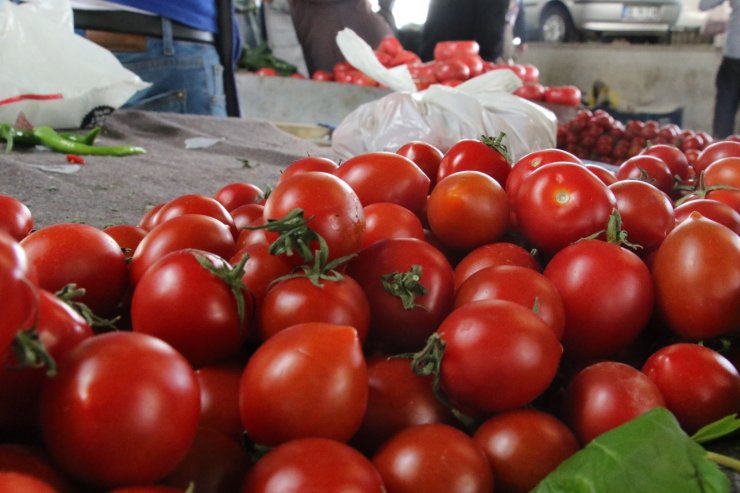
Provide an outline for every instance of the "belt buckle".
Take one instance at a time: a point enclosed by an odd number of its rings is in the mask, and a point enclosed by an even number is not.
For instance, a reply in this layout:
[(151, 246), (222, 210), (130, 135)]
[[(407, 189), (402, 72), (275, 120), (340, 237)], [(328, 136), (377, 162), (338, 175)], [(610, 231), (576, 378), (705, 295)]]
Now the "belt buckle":
[(127, 33), (121, 33), (101, 30), (87, 29), (85, 32), (85, 38), (111, 51), (124, 52), (142, 52), (146, 50), (146, 38), (144, 35)]

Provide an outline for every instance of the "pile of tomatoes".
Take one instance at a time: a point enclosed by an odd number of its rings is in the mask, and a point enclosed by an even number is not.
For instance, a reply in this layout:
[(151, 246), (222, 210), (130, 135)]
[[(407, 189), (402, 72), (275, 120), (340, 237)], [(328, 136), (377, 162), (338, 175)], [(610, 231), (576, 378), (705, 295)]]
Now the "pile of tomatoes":
[[(641, 152), (646, 146), (654, 144), (667, 144), (680, 148), (690, 162), (694, 161), (702, 150), (714, 141), (713, 137), (703, 130), (684, 129), (674, 123), (666, 123), (662, 124), (655, 120), (644, 121), (636, 119), (627, 120), (625, 124), (616, 119), (604, 109), (591, 110), (582, 108), (571, 120), (559, 124), (557, 130), (557, 146), (581, 158), (605, 163), (616, 164)], [(736, 135), (727, 140), (740, 140)]]
[(288, 164), (269, 193), (252, 183), (230, 182), (211, 194), (179, 195), (154, 207), (136, 223), (97, 227), (76, 223), (51, 224), (34, 230), (32, 211), (14, 197), (0, 196), (0, 343), (4, 364), (0, 372), (0, 491), (183, 492), (192, 484), (197, 492), (492, 492), (525, 492), (593, 438), (659, 405), (669, 408), (687, 433), (740, 409), (740, 351), (740, 142), (712, 142), (692, 161), (675, 145), (656, 145), (611, 169), (583, 163), (576, 155), (557, 148), (535, 151), (512, 162), (502, 136), (460, 140), (445, 152), (421, 141), (409, 142), (395, 152), (368, 152), (339, 163), (325, 157), (307, 157)]

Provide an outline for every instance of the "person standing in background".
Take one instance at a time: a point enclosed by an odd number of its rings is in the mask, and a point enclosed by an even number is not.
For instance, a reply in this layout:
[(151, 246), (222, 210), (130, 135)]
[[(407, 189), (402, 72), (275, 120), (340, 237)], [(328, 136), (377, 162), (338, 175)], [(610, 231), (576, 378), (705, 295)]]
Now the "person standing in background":
[(317, 69), (332, 71), (336, 63), (345, 60), (336, 43), (336, 33), (345, 28), (350, 28), (374, 49), (378, 46), (383, 37), (394, 34), (387, 22), (372, 10), (370, 3), (366, 0), (290, 0), (290, 7), (296, 33), (303, 50), (304, 56), (309, 74), (313, 74)]
[(727, 27), (725, 44), (723, 48), (722, 59), (716, 75), (715, 82), (716, 92), (713, 119), (713, 137), (721, 139), (725, 138), (735, 133), (735, 122), (740, 100), (740, 0), (700, 0), (699, 9), (703, 11), (719, 6), (725, 1), (729, 1), (731, 8), (730, 18)]
[(263, 0), (262, 8), (265, 30), (265, 38), (273, 54), (278, 58), (296, 67), (298, 72), (308, 78), (309, 75), (300, 42), (297, 37), (288, 0)]
[(153, 85), (137, 93), (121, 107), (147, 110), (222, 116), (239, 116), (240, 112), (234, 75), (235, 64), (241, 51), (241, 43), (231, 0), (99, 0), (70, 0), (73, 11), (75, 31), (82, 36), (111, 51), (124, 66)]
[(432, 60), (435, 46), (439, 41), (462, 40), (475, 40), (480, 46), (480, 56), (486, 61), (495, 61), (501, 58), (503, 54), (504, 34), (507, 12), (509, 8), (509, 0), (430, 0), (427, 19), (422, 29), (421, 40), (420, 57), (425, 61)]

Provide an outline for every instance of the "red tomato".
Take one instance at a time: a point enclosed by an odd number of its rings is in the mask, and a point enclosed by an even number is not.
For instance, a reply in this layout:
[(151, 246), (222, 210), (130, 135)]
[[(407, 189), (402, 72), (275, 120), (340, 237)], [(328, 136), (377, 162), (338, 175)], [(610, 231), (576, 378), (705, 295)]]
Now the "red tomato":
[(34, 325), (38, 302), (38, 297), (36, 283), (29, 278), (35, 275), (35, 271), (24, 250), (16, 240), (4, 231), (0, 231), (0, 314), (0, 354), (4, 354), (19, 331), (30, 328)]
[(113, 238), (122, 250), (126, 258), (130, 259), (139, 243), (143, 240), (147, 233), (147, 231), (140, 227), (135, 225), (125, 224), (110, 225), (102, 230)]
[(264, 193), (261, 188), (254, 184), (246, 182), (234, 182), (223, 186), (215, 193), (213, 198), (223, 205), (229, 213), (241, 205), (257, 203), (263, 199)]
[(203, 428), (211, 428), (219, 431), (237, 440), (241, 440), (243, 431), (238, 406), (238, 397), (241, 377), (243, 370), (243, 366), (238, 364), (223, 364), (203, 367), (194, 371), (200, 388), (200, 417), (199, 426)]
[(78, 301), (86, 304), (96, 315), (107, 317), (115, 314), (128, 286), (128, 270), (124, 254), (114, 239), (99, 229), (89, 225), (78, 223), (59, 223), (42, 228), (25, 237), (20, 243), (38, 274), (39, 287), (55, 293), (71, 282), (86, 291)]
[(188, 214), (200, 214), (212, 217), (227, 225), (235, 237), (237, 232), (232, 217), (226, 207), (213, 197), (197, 194), (189, 194), (179, 196), (164, 204), (157, 214), (153, 223), (154, 227), (163, 223), (173, 218)]
[(587, 163), (583, 166), (594, 174), (605, 184), (609, 186), (618, 181), (615, 172), (610, 170), (603, 166), (594, 164)]
[(365, 221), (365, 229), (361, 243), (361, 249), (380, 240), (391, 238), (415, 238), (423, 240), (424, 236), (423, 226), (419, 217), (405, 207), (392, 203), (377, 202), (364, 207)]
[(377, 242), (363, 249), (347, 265), (347, 274), (358, 282), (364, 290), (370, 305), (371, 323), (368, 335), (369, 339), (389, 353), (400, 351), (412, 351), (420, 349), (452, 307), (453, 299), (453, 273), (452, 268), (443, 253), (426, 241), (410, 238), (393, 238)]
[(297, 275), (278, 280), (269, 286), (261, 300), (257, 317), (259, 331), (262, 341), (272, 337), (278, 332), (296, 324), (314, 322), (352, 326), (356, 331), (361, 344), (365, 341), (370, 319), (370, 307), (366, 296), (361, 286), (351, 276), (343, 275), (337, 280), (321, 279), (317, 281), (306, 276)]
[(278, 278), (289, 274), (294, 269), (294, 264), (284, 256), (271, 254), (267, 243), (263, 241), (249, 244), (240, 249), (230, 260), (231, 265), (237, 264), (245, 254), (250, 255), (243, 269), (242, 281), (255, 301), (255, 306), (260, 306), (265, 293), (269, 285)]
[(478, 171), (460, 171), (442, 178), (433, 189), (427, 201), (427, 218), (431, 230), (440, 243), (449, 249), (466, 253), (485, 244), (492, 243), (500, 239), (506, 232), (510, 214), (508, 197), (501, 184), (490, 176)]
[(562, 86), (548, 86), (545, 88), (544, 101), (549, 103), (570, 106), (581, 106), (582, 93), (578, 87), (571, 85), (564, 85)]
[(588, 366), (579, 372), (567, 386), (564, 397), (564, 420), (575, 433), (583, 446), (599, 435), (620, 425), (656, 407), (665, 407), (665, 401), (656, 384), (642, 372), (623, 363), (604, 361)]
[(23, 202), (12, 196), (0, 194), (0, 229), (6, 232), (17, 241), (20, 241), (31, 232), (34, 223), (32, 214), (29, 208)]
[(357, 332), (353, 327), (322, 323), (303, 323), (282, 330), (260, 345), (248, 361), (240, 382), (239, 405), (241, 421), (251, 440), (259, 444), (274, 446), (294, 439), (314, 437), (328, 438), (347, 442), (359, 428), (365, 411), (368, 395), (367, 369)]
[(331, 71), (319, 70), (314, 71), (311, 75), (311, 79), (319, 81), (334, 81), (334, 75)]
[(442, 151), (433, 145), (422, 141), (410, 141), (400, 147), (396, 153), (409, 159), (419, 166), (430, 179), (430, 186), (434, 187), (440, 162), (444, 155)]
[(261, 67), (256, 70), (255, 69), (255, 74), (259, 76), (277, 76), (278, 74), (276, 70), (274, 68), (270, 67)]
[(505, 189), (511, 202), (515, 201), (520, 186), (523, 180), (528, 176), (536, 169), (546, 164), (557, 162), (571, 162), (577, 164), (582, 164), (581, 160), (570, 152), (561, 149), (551, 148), (552, 149), (536, 150), (526, 154), (517, 160), (513, 165), (507, 177), (505, 184)]
[(527, 84), (523, 85), (514, 91), (514, 95), (533, 101), (543, 101), (545, 96), (545, 88), (542, 84), (536, 83), (531, 84)]
[(132, 486), (126, 486), (110, 490), (108, 493), (186, 493), (184, 489), (161, 485), (155, 485)]
[(197, 432), (194, 442), (187, 454), (174, 470), (170, 472), (163, 482), (164, 484), (179, 487), (178, 491), (184, 491), (192, 485), (197, 485), (201, 491), (216, 493), (234, 493), (239, 491), (250, 465), (250, 461), (238, 438), (231, 437), (218, 430), (202, 427)]
[[(280, 220), (296, 209), (302, 210), (309, 228), (324, 239), (328, 248), (328, 260), (336, 259), (356, 252), (359, 248), (364, 228), (364, 216), (360, 199), (348, 184), (332, 174), (316, 171), (310, 171), (293, 175), (280, 183), (272, 190), (265, 204), (264, 217), (265, 223), (274, 220)], [(309, 248), (315, 251), (318, 247), (318, 241), (309, 241)], [(269, 232), (268, 238), (274, 239), (278, 234)]]
[(606, 228), (610, 214), (616, 206), (616, 199), (607, 186), (583, 166), (578, 164), (558, 162), (539, 167), (523, 180), (514, 203), (514, 207), (518, 228), (528, 241), (547, 255), (551, 255), (569, 244)]
[(682, 427), (688, 434), (692, 434), (702, 427), (729, 415), (740, 413), (740, 375), (728, 359), (708, 347), (691, 343), (676, 343), (659, 349), (649, 357), (641, 369), (659, 388), (666, 401), (666, 406), (676, 417)]
[(706, 195), (707, 198), (721, 201), (729, 205), (740, 214), (740, 157), (729, 157), (716, 160), (705, 169), (703, 173), (703, 184), (706, 189), (710, 190)]
[(338, 165), (334, 160), (324, 157), (308, 156), (294, 161), (286, 167), (278, 178), (277, 183), (279, 183), (296, 174), (308, 171), (321, 171), (329, 173), (334, 173), (338, 167)]
[(627, 232), (627, 242), (641, 246), (638, 252), (641, 257), (657, 249), (676, 223), (673, 205), (668, 195), (649, 183), (638, 180), (623, 180), (610, 185), (609, 189), (614, 193), (617, 201), (617, 209), (620, 214), (623, 229)]
[(564, 302), (566, 321), (563, 342), (566, 356), (577, 359), (599, 358), (613, 355), (634, 341), (647, 324), (652, 313), (654, 298), (653, 280), (645, 263), (634, 253), (618, 245), (599, 240), (583, 240), (566, 247), (554, 255), (542, 273), (554, 283)]
[(147, 210), (147, 211), (141, 218), (138, 225), (147, 231), (150, 231), (154, 226), (154, 222), (159, 211), (164, 205), (164, 202), (156, 205)]
[(692, 166), (697, 176), (710, 165), (715, 161), (722, 158), (731, 157), (740, 157), (740, 142), (738, 142), (727, 140), (722, 140), (711, 144), (703, 148), (692, 165)]
[[(0, 444), (0, 471), (20, 473), (35, 477), (55, 488), (54, 493), (72, 492), (69, 478), (60, 471), (56, 465), (52, 463), (46, 451), (41, 447), (33, 445), (10, 443)], [(30, 493), (39, 493), (36, 489)], [(8, 491), (17, 491), (12, 488)]]
[(140, 243), (132, 255), (130, 266), (130, 275), (133, 285), (137, 284), (149, 267), (170, 252), (191, 248), (206, 251), (224, 258), (230, 258), (235, 251), (235, 243), (233, 235), (228, 226), (222, 222), (210, 216), (199, 214), (187, 214), (170, 219), (152, 229)]
[(685, 202), (675, 208), (674, 212), (677, 223), (681, 223), (687, 219), (694, 210), (706, 218), (717, 222), (727, 227), (736, 233), (740, 235), (740, 214), (726, 203), (711, 199), (693, 199)]
[(469, 72), (469, 78), (475, 77), (483, 73), (484, 69), (484, 60), (477, 54), (463, 54), (455, 57), (467, 65)]
[(674, 179), (668, 166), (661, 158), (647, 154), (639, 154), (624, 161), (617, 169), (616, 174), (618, 180), (636, 179), (645, 181), (653, 185), (660, 190), (667, 194), (673, 193)]
[(369, 384), (369, 392), (367, 408), (360, 428), (351, 443), (368, 456), (374, 454), (383, 443), (402, 430), (411, 426), (434, 423), (443, 423), (453, 425), (458, 423), (451, 411), (434, 394), (431, 376), (421, 377), (415, 374), (406, 358), (389, 358), (381, 354), (367, 361)]
[(258, 226), (264, 224), (264, 205), (255, 203), (241, 205), (229, 212), (234, 221), (235, 226), (239, 232), (237, 236), (237, 248), (241, 248), (239, 241), (244, 229), (253, 226)]
[(55, 378), (46, 380), (41, 394), (40, 419), (44, 442), (55, 460), (65, 471), (86, 483), (108, 488), (126, 484), (155, 482), (171, 471), (186, 454), (195, 437), (200, 409), (198, 384), (192, 369), (186, 360), (168, 344), (151, 336), (130, 332), (111, 332), (94, 336), (82, 342), (59, 361), (59, 372)]
[[(13, 395), (13, 399), (3, 399), (0, 405), (0, 429), (8, 433), (28, 432), (36, 429), (38, 425), (37, 418), (41, 388), (47, 378), (48, 364), (37, 366), (23, 366), (29, 361), (19, 360), (18, 352), (8, 349), (0, 357), (4, 367), (0, 371), (0, 395)], [(65, 354), (84, 340), (94, 335), (91, 326), (72, 308), (53, 294), (43, 289), (38, 289), (38, 310), (34, 324), (23, 329), (33, 328), (45, 350), (54, 361), (59, 360)], [(32, 333), (27, 331), (23, 334), (32, 338)]]
[(300, 493), (313, 491), (324, 493), (382, 493), (386, 491), (378, 471), (366, 457), (346, 444), (337, 441), (321, 438), (304, 438), (288, 442), (272, 449), (254, 465), (248, 474), (240, 493)]
[(435, 60), (442, 60), (451, 58), (465, 54), (479, 54), (480, 51), (480, 47), (477, 41), (471, 40), (454, 40), (452, 41), (441, 41), (436, 43), (433, 56)]
[(668, 144), (653, 144), (642, 151), (642, 154), (655, 156), (664, 161), (668, 166), (672, 176), (677, 178), (680, 182), (685, 182), (690, 178), (689, 163), (683, 151), (678, 147)]
[(669, 233), (655, 254), (652, 269), (656, 290), (656, 301), (659, 314), (671, 331), (688, 340), (699, 340), (737, 332), (740, 324), (740, 237), (728, 228), (705, 218), (695, 211)]
[(437, 60), (434, 64), (434, 75), (438, 82), (455, 81), (463, 81), (469, 79), (471, 75), (470, 69), (464, 61), (458, 58), (450, 58), (452, 59)]
[(390, 202), (402, 205), (421, 217), (430, 187), (430, 181), (422, 169), (411, 160), (398, 154), (389, 152), (369, 152), (354, 156), (342, 163), (334, 174), (347, 183), (357, 194), (363, 206), (379, 202)]
[(454, 403), (463, 409), (485, 414), (513, 409), (526, 405), (543, 393), (553, 380), (561, 358), (562, 348), (552, 329), (530, 309), (510, 301), (498, 300), (485, 300), (465, 304), (452, 311), (440, 325), (437, 332), (446, 345), (441, 365), (440, 380), (443, 389)]
[(516, 265), (532, 269), (536, 271), (540, 271), (541, 267), (532, 253), (520, 246), (509, 242), (497, 242), (479, 247), (470, 252), (461, 259), (454, 268), (454, 276), (455, 290), (457, 290), (462, 283), (474, 273), (484, 268), (502, 265)]
[(6, 491), (16, 493), (57, 493), (57, 490), (49, 484), (37, 477), (28, 474), (10, 471), (0, 471), (0, 491)]
[(540, 72), (538, 67), (532, 64), (521, 64), (522, 70), (522, 74), (521, 78), (524, 83), (530, 85), (539, 83)]
[(512, 301), (534, 311), (552, 330), (559, 341), (562, 337), (565, 325), (565, 313), (562, 299), (556, 287), (549, 279), (539, 272), (530, 268), (513, 265), (500, 265), (481, 269), (470, 276), (456, 289), (455, 302), (456, 308), (466, 303), (489, 299), (496, 299)]
[(579, 450), (580, 446), (573, 432), (555, 416), (533, 409), (522, 409), (502, 413), (488, 419), (479, 426), (472, 438), (480, 445), (486, 455), (495, 479), (495, 491), (501, 493), (526, 493), (530, 491), (563, 461)]
[(511, 160), (508, 150), (503, 142), (504, 135), (502, 133), (498, 138), (484, 137), (480, 139), (461, 139), (451, 146), (445, 154), (439, 165), (437, 177), (437, 182), (454, 173), (465, 170), (479, 171), (488, 175), (495, 179), (500, 185), (504, 186), (511, 168)]

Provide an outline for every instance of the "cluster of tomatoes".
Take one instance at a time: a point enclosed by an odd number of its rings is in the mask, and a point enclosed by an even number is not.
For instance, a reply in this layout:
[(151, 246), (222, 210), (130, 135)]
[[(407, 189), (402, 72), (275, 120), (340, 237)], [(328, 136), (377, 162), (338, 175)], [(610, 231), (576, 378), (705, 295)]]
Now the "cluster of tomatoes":
[[(607, 163), (617, 164), (626, 159), (640, 153), (646, 146), (654, 144), (666, 144), (675, 146), (682, 150), (690, 162), (695, 161), (700, 152), (715, 140), (706, 132), (701, 130), (683, 129), (675, 123), (666, 123), (662, 124), (655, 120), (642, 121), (634, 118), (623, 124), (604, 109), (590, 110), (581, 108), (571, 120), (559, 124), (557, 130), (557, 146), (581, 158)], [(727, 140), (740, 140), (737, 136), (732, 136)]]
[(461, 140), (444, 152), (424, 142), (409, 142), (395, 152), (368, 152), (338, 163), (324, 157), (305, 157), (287, 165), (269, 194), (253, 183), (229, 183), (211, 195), (185, 194), (155, 206), (136, 223), (99, 228), (79, 223), (51, 224), (34, 230), (31, 211), (14, 197), (0, 196), (0, 346), (4, 361), (0, 379), (0, 411), (0, 490), (7, 491), (145, 492), (182, 492), (192, 484), (197, 492), (453, 492), (525, 492), (593, 438), (653, 408), (667, 406), (687, 433), (739, 410), (738, 350), (723, 353), (712, 343), (721, 338), (737, 343), (740, 313), (740, 142), (720, 141), (707, 146), (692, 163), (675, 145), (656, 145), (614, 170), (587, 164), (571, 153), (555, 148), (535, 151), (512, 161), (501, 136)]

